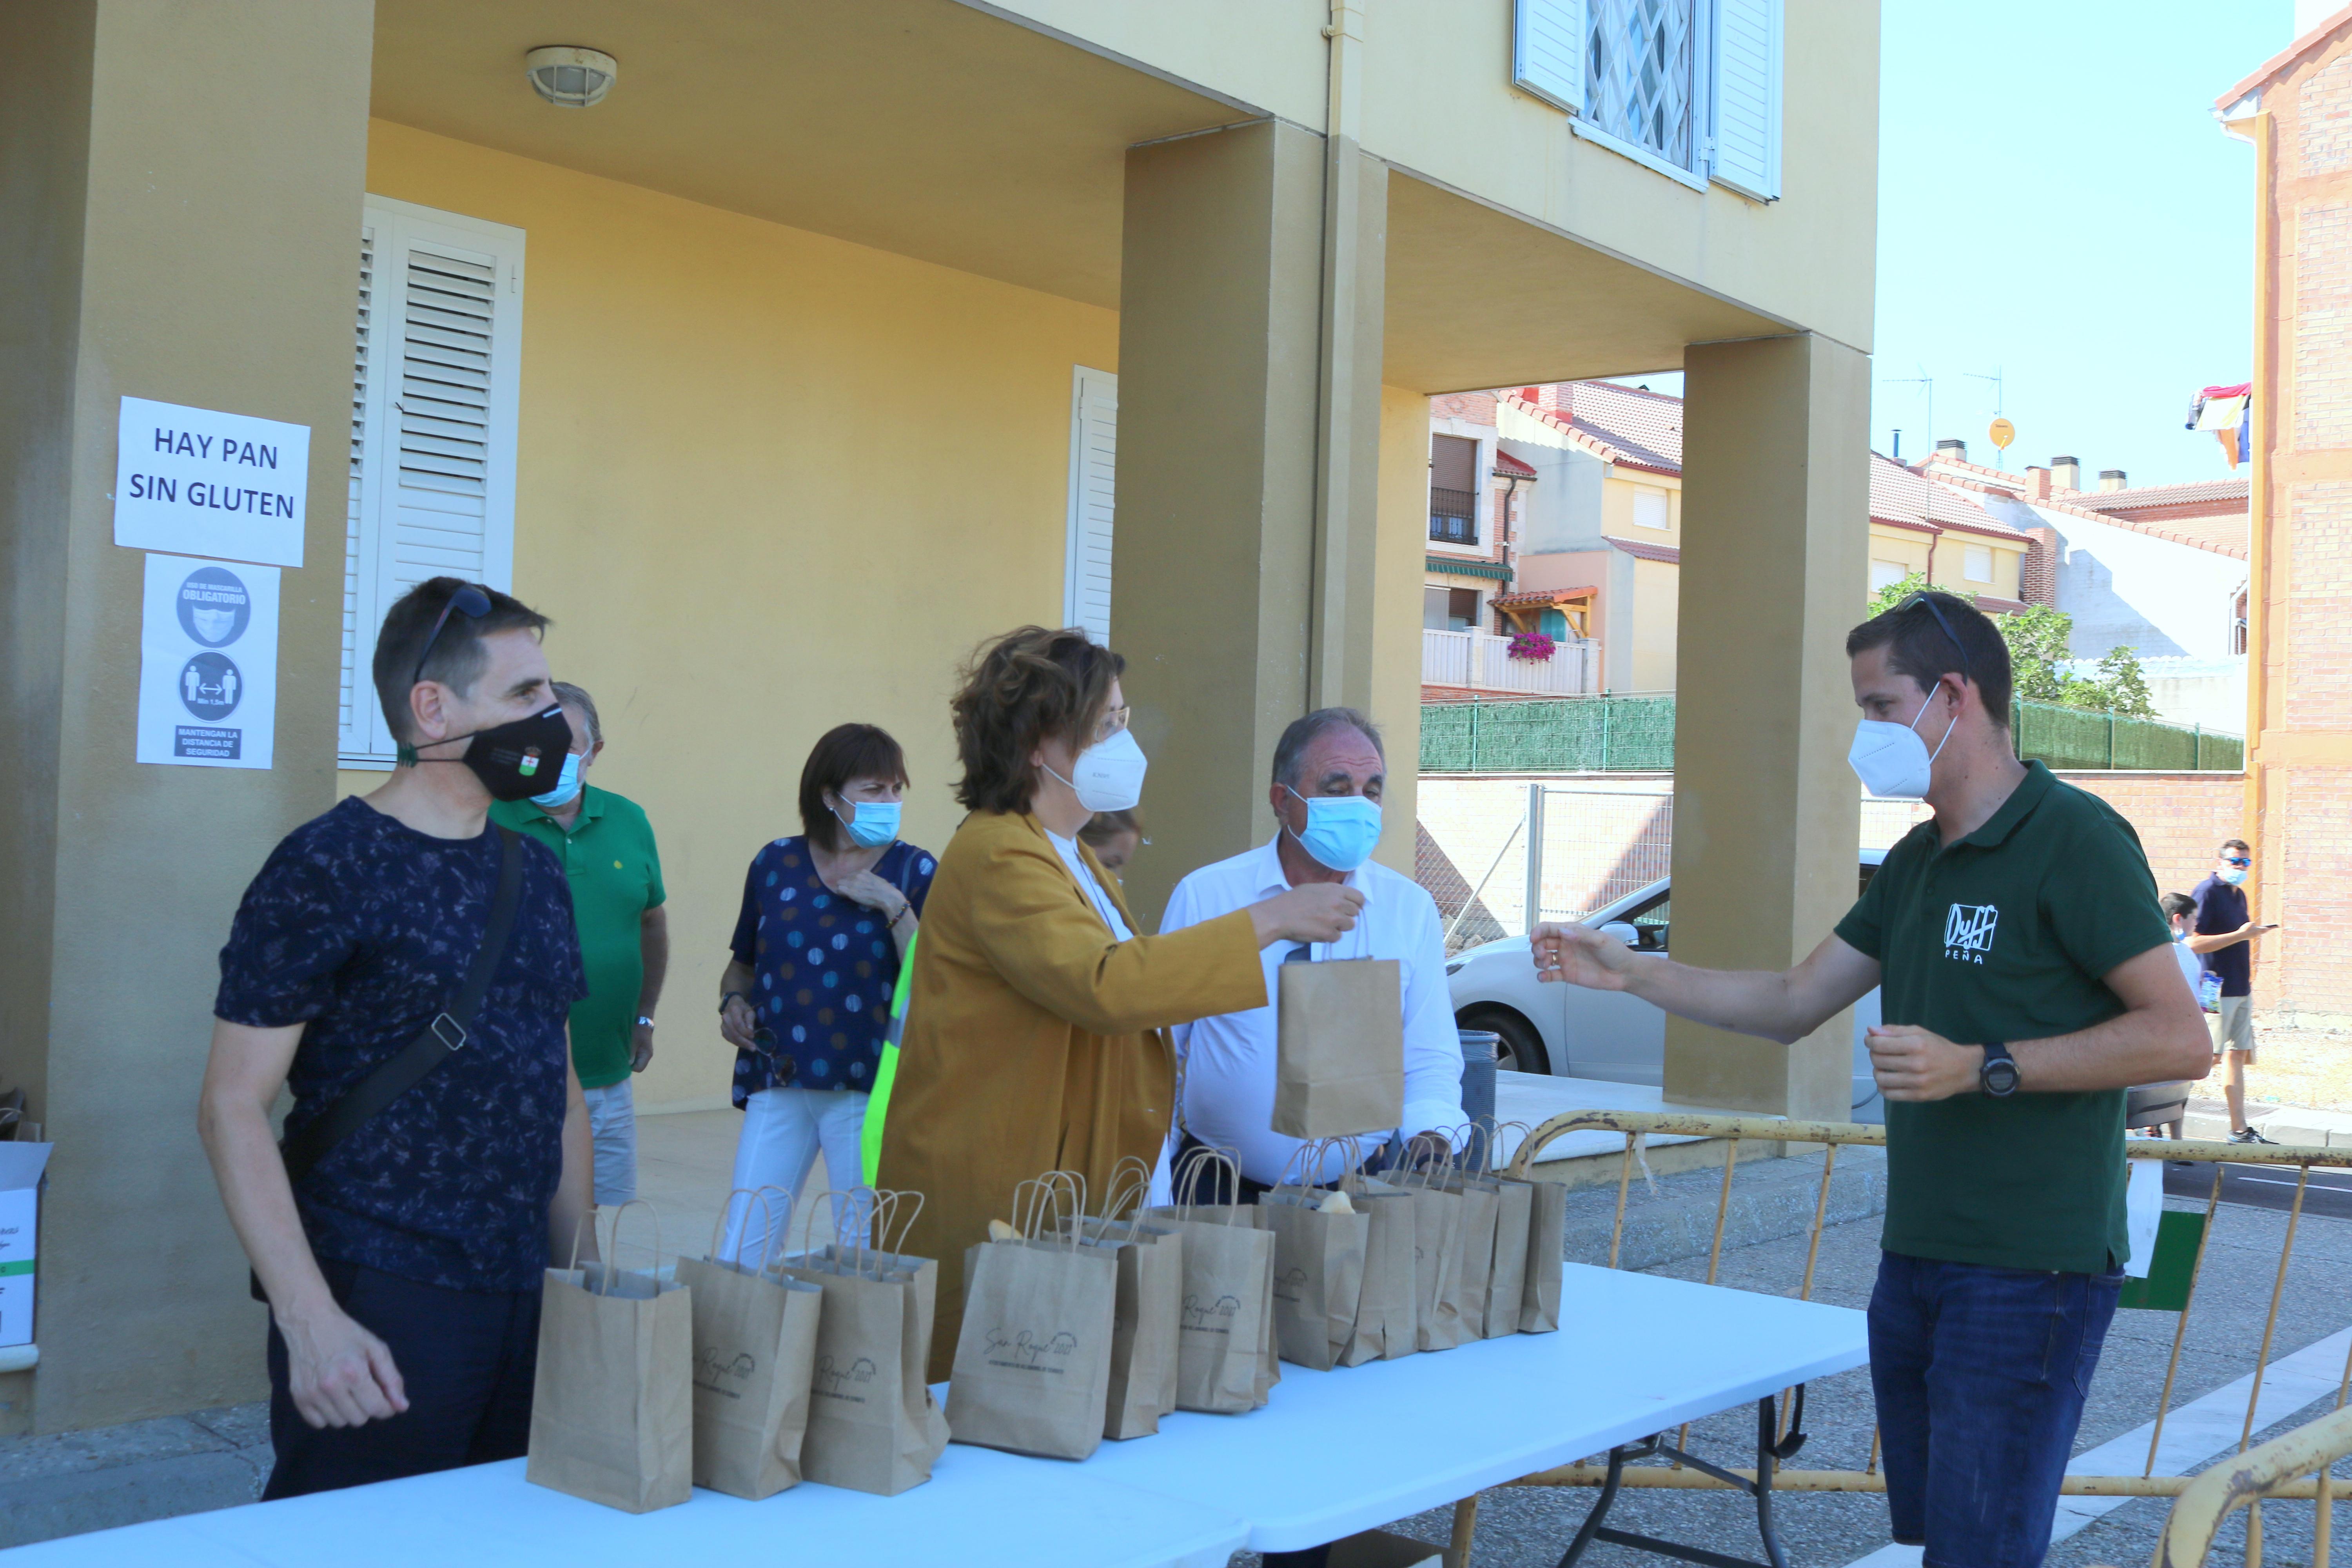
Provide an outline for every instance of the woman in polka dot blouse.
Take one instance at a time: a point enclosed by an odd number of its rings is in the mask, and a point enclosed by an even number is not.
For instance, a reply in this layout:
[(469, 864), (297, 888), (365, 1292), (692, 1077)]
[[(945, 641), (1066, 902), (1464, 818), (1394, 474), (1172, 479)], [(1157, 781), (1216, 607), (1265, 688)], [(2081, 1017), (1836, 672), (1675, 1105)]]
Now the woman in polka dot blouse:
[[(721, 989), (721, 1034), (737, 1048), (732, 1100), (744, 1112), (731, 1184), (740, 1190), (775, 1185), (797, 1194), (821, 1147), (831, 1188), (846, 1191), (860, 1183), (863, 1125), (902, 954), (910, 943), (935, 871), (934, 856), (897, 838), (898, 812), (908, 784), (901, 748), (888, 733), (870, 724), (839, 725), (818, 741), (803, 768), (797, 802), (804, 832), (764, 846), (751, 861)], [(790, 1209), (779, 1203), (731, 1213), (723, 1255), (752, 1261), (766, 1258), (772, 1223), (778, 1246)]]

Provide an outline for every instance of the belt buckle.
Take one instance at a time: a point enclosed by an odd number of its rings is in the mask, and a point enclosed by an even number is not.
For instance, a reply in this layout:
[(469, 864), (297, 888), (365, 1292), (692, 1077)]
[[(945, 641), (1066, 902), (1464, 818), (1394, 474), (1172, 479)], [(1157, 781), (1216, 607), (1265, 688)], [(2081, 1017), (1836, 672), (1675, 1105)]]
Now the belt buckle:
[(445, 1011), (437, 1015), (429, 1026), (430, 1030), (449, 1051), (455, 1051), (466, 1046), (468, 1038), (467, 1031)]

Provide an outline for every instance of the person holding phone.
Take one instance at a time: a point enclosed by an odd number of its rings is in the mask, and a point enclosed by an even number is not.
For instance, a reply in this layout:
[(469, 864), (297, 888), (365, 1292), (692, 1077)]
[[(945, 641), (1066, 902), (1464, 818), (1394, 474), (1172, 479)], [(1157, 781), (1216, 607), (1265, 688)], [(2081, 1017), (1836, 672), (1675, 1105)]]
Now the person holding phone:
[(2219, 847), (2214, 871), (2191, 891), (2196, 909), (2186, 944), (2202, 962), (2209, 992), (2218, 988), (2206, 1018), (2212, 1038), (2212, 1062), (2222, 1068), (2224, 1092), (2231, 1130), (2229, 1142), (2246, 1144), (2274, 1143), (2251, 1126), (2245, 1112), (2245, 1070), (2254, 1061), (2256, 1046), (2251, 1017), (2251, 963), (2253, 942), (2277, 926), (2254, 922), (2243, 888), (2252, 864), (2251, 848), (2243, 839), (2231, 838)]
[[(821, 736), (804, 763), (797, 800), (803, 833), (764, 845), (750, 865), (719, 1003), (722, 1037), (737, 1047), (731, 1100), (744, 1113), (731, 1182), (735, 1189), (781, 1188), (796, 1195), (822, 1148), (830, 1188), (845, 1192), (862, 1184), (862, 1134), (903, 955), (910, 949), (936, 868), (935, 856), (898, 837), (907, 776), (901, 747), (887, 732), (871, 724), (847, 722)], [(730, 1211), (721, 1257), (763, 1258), (773, 1230), (788, 1225), (792, 1206), (740, 1203)]]

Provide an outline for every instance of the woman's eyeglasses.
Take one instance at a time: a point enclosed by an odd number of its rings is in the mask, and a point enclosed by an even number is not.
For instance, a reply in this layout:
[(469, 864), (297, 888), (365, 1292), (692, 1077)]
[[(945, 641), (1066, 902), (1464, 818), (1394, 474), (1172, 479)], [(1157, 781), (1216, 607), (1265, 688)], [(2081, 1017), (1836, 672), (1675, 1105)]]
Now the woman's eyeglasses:
[(1094, 737), (1094, 743), (1100, 743), (1128, 728), (1130, 710), (1127, 704), (1115, 709), (1107, 710), (1098, 723)]

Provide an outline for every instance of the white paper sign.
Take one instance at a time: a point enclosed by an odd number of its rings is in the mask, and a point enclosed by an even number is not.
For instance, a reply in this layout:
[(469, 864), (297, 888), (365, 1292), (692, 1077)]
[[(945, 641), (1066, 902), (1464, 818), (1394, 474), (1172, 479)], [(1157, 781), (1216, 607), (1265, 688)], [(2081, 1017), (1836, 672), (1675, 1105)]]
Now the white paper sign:
[(301, 565), (310, 435), (309, 426), (124, 396), (121, 405), (113, 541), (121, 546), (297, 567)]
[(225, 563), (160, 554), (146, 556), (136, 758), (140, 763), (268, 769), (272, 764), (280, 574), (276, 567)]
[(2163, 1207), (2163, 1162), (2152, 1159), (2127, 1160), (2126, 1221), (2130, 1258), (2124, 1269), (2127, 1278), (2147, 1279), (2152, 1263)]

